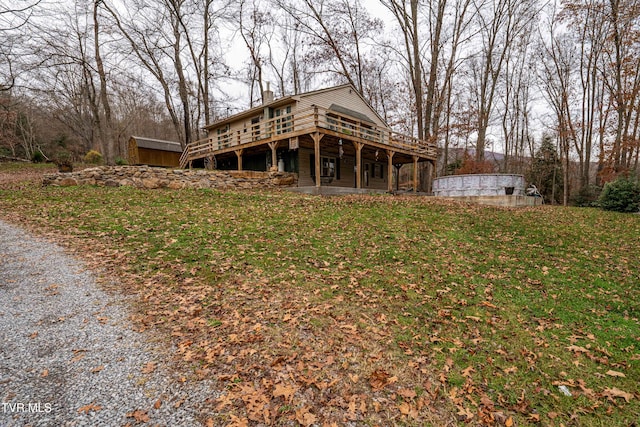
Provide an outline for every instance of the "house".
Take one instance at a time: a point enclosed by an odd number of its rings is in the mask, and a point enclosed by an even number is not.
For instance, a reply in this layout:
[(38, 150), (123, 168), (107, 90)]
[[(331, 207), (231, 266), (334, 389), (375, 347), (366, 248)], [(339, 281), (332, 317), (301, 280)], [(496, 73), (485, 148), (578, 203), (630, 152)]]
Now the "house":
[(131, 136), (128, 143), (128, 164), (133, 165), (143, 165), (167, 167), (178, 167), (180, 162), (180, 157), (183, 151), (181, 144), (177, 142)]
[(407, 163), (413, 163), (414, 189), (417, 188), (417, 170), (419, 162), (429, 161), (435, 166), (437, 151), (435, 144), (394, 132), (352, 85), (343, 85), (273, 100), (273, 93), (267, 88), (262, 105), (218, 121), (206, 127), (208, 135), (206, 139), (193, 142), (187, 146), (180, 160), (181, 167), (191, 166), (192, 162), (202, 158), (219, 169), (256, 170), (260, 171), (277, 170), (298, 173), (297, 185), (301, 187), (316, 186), (330, 186), (393, 191), (394, 187), (394, 170)]

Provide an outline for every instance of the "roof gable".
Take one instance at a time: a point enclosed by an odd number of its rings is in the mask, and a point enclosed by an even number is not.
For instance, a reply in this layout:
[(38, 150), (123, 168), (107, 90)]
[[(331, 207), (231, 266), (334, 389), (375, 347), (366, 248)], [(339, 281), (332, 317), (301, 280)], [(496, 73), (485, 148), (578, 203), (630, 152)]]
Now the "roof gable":
[[(342, 113), (368, 122), (384, 126), (388, 128), (388, 124), (354, 86), (350, 84), (343, 84), (345, 85), (336, 86), (305, 93), (298, 96), (302, 99), (317, 100), (319, 105), (325, 108), (338, 112), (343, 109)], [(321, 101), (325, 101), (323, 106)], [(334, 98), (333, 94), (337, 95)]]
[[(388, 127), (387, 123), (353, 85), (349, 84), (344, 84), (337, 86), (329, 87), (294, 95), (282, 97), (271, 102), (254, 107), (215, 122), (205, 127), (208, 130), (214, 129), (229, 123), (233, 123), (262, 113), (265, 108), (274, 108), (283, 106), (294, 102), (298, 103), (304, 101), (313, 103), (318, 100), (318, 105), (336, 112), (342, 112), (346, 114), (370, 123), (379, 124)], [(345, 103), (338, 99), (332, 98), (331, 93), (340, 94), (343, 101), (347, 97), (354, 100), (354, 104), (348, 102)], [(322, 99), (326, 100), (325, 105), (320, 105)], [(358, 107), (364, 107), (367, 111), (363, 113), (362, 108)], [(349, 106), (359, 104), (357, 108)]]

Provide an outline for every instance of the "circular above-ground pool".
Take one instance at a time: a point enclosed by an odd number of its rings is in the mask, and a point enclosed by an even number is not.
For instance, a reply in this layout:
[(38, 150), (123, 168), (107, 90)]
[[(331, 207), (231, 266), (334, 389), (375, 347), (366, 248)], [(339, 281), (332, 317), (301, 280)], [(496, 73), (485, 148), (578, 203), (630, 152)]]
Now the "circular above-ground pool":
[(433, 183), (433, 192), (435, 196), (450, 197), (481, 196), (501, 196), (508, 195), (525, 196), (525, 179), (523, 175), (511, 174), (474, 174), (472, 175), (453, 175), (436, 178)]

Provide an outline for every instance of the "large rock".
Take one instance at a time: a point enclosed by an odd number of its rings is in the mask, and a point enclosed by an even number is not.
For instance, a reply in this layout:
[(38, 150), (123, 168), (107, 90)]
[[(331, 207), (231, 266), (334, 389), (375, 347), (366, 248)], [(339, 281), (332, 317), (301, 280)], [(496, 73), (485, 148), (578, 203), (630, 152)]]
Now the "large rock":
[(62, 187), (74, 186), (78, 185), (78, 183), (76, 179), (71, 177), (67, 177), (63, 178), (58, 181), (58, 185)]

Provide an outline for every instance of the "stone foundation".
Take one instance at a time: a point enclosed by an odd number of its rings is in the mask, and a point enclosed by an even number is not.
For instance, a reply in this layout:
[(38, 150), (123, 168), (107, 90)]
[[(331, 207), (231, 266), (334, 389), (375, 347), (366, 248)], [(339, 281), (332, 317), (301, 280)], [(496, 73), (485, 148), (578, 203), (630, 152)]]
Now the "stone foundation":
[(221, 171), (169, 169), (144, 166), (105, 166), (86, 169), (70, 173), (57, 173), (44, 175), (43, 185), (60, 186), (88, 185), (118, 187), (123, 186), (150, 189), (164, 188), (175, 189), (191, 188), (230, 189), (252, 189), (286, 187), (295, 186), (297, 182), (297, 174), (281, 172), (229, 171)]

